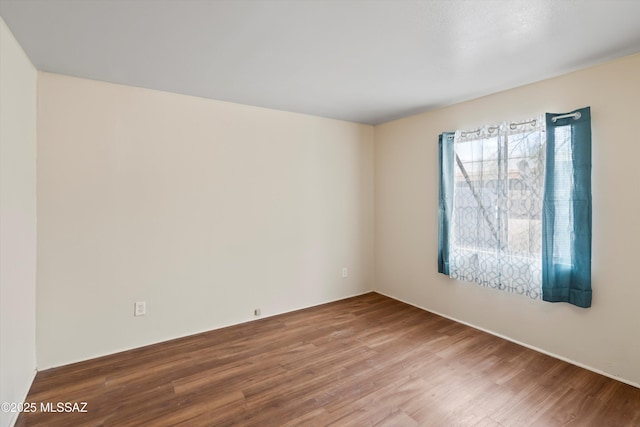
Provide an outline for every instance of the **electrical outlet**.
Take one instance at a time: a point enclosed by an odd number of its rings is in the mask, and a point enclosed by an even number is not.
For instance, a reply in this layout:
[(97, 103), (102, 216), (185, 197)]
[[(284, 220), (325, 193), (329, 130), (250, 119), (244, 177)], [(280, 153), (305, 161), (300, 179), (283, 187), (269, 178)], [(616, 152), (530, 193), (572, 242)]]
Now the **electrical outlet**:
[(146, 303), (145, 301), (141, 301), (139, 302), (135, 302), (134, 307), (134, 316), (142, 316), (146, 315)]
[(342, 276), (343, 278), (347, 278), (349, 274), (348, 273), (348, 269), (347, 267), (343, 267), (342, 270)]
[(254, 308), (254, 316), (260, 316), (261, 314), (261, 310), (260, 308), (256, 308), (255, 310)]

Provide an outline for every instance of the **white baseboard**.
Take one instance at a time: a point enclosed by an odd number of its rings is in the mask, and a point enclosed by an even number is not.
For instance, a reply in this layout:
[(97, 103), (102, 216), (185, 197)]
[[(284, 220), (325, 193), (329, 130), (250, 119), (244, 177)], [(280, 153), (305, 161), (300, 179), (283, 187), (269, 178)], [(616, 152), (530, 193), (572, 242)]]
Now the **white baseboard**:
[[(23, 397), (22, 402), (26, 402), (28, 394), (34, 381), (38, 371), (35, 369), (32, 376), (26, 391)], [(14, 413), (13, 416), (9, 422), (9, 427), (14, 427), (20, 413)]]
[(345, 299), (352, 298), (376, 291), (369, 289), (342, 297), (331, 299), (327, 301), (306, 305), (288, 310), (261, 315), (259, 318), (249, 319), (243, 321), (218, 325), (212, 328), (192, 331), (186, 334), (172, 336), (148, 342), (142, 345), (119, 348), (109, 352), (96, 354), (86, 357), (74, 359), (63, 363), (39, 366), (37, 370), (42, 371), (48, 370), (83, 362), (124, 352), (162, 343), (195, 335), (210, 332), (229, 327), (235, 326), (268, 318), (301, 310), (335, 302)]
[(640, 384), (636, 383), (587, 365), (551, 352), (498, 333), (455, 318), (450, 316), (412, 303), (376, 290), (375, 292), (390, 298), (404, 303), (448, 319), (506, 340), (538, 352), (552, 357), (593, 372), (640, 389)]

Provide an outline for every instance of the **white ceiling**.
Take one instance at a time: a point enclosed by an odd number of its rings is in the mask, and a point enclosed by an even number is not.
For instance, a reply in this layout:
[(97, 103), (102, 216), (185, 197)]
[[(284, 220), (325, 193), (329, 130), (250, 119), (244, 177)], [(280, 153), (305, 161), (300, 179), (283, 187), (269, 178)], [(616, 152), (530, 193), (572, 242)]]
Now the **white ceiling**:
[(36, 67), (41, 70), (240, 103), (373, 124), (465, 100), (558, 75), (640, 50), (640, 0), (369, 0), (259, 0), (249, 1), (175, 0), (0, 0), (0, 13)]

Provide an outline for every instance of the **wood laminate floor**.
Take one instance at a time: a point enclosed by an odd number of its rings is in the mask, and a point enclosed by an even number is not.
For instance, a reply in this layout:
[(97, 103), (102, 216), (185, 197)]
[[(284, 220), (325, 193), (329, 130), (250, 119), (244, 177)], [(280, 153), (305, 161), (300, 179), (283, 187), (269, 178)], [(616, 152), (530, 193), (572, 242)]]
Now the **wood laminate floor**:
[(304, 426), (621, 426), (640, 426), (640, 389), (616, 381), (477, 330), (374, 293), (357, 297), (37, 373), (27, 402), (87, 402), (86, 413), (22, 413), (16, 426)]

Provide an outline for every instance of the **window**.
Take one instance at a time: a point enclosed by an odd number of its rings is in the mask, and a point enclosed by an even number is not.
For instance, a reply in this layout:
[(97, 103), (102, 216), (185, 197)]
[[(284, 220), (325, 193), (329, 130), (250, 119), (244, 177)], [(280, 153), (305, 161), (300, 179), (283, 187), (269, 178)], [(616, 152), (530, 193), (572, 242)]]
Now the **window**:
[(545, 127), (541, 117), (524, 122), (487, 127), (473, 131), (456, 131), (454, 139), (454, 182), (451, 230), (450, 276), (456, 279), (477, 282), (481, 285), (526, 295), (533, 298), (541, 298), (542, 209), (544, 170)]
[(440, 144), (439, 271), (456, 279), (475, 282), (485, 286), (549, 301), (564, 301), (588, 307), (591, 301), (590, 267), (591, 245), (591, 192), (590, 187), (591, 153), (590, 112), (589, 107), (564, 115), (552, 114), (517, 123), (509, 123), (440, 135)]

